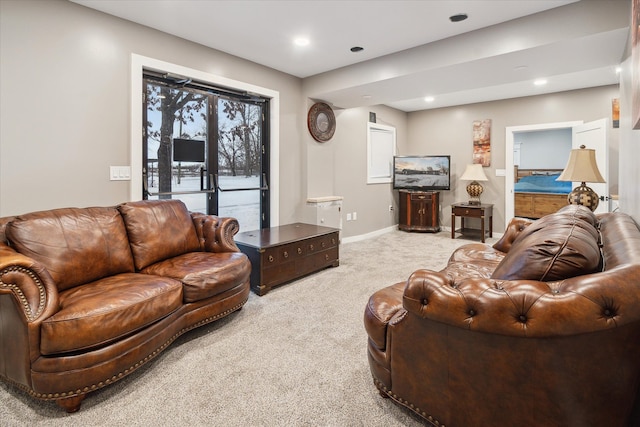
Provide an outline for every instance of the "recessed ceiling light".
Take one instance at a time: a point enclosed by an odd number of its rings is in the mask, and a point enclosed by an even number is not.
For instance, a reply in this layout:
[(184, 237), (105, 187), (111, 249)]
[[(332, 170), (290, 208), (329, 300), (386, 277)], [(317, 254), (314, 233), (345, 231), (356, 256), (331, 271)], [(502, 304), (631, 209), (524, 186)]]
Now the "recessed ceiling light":
[(306, 46), (310, 44), (310, 40), (308, 38), (304, 37), (298, 37), (294, 39), (294, 44), (296, 44), (298, 46)]
[(434, 101), (436, 99), (432, 96), (428, 96), (424, 98), (424, 101), (429, 103)]
[(370, 95), (363, 95), (363, 99), (370, 99), (373, 97)]
[(354, 53), (356, 53), (360, 52), (364, 50), (364, 48), (359, 46), (355, 46), (351, 48), (350, 47), (350, 51)]
[(465, 13), (459, 13), (449, 17), (450, 21), (453, 22), (460, 22), (466, 20), (468, 17), (469, 16)]
[(534, 85), (539, 86), (541, 86), (547, 84), (547, 80), (545, 79), (538, 79), (534, 81)]

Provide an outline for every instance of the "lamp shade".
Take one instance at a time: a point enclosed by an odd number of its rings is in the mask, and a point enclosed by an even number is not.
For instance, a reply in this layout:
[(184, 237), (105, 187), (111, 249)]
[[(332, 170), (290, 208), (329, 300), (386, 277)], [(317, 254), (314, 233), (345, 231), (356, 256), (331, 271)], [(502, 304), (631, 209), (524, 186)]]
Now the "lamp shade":
[(472, 181), (489, 181), (485, 174), (483, 170), (483, 166), (480, 164), (468, 164), (465, 171), (460, 178), (461, 180)]
[(463, 174), (460, 178), (460, 180), (473, 181), (467, 185), (466, 189), (469, 196), (469, 205), (480, 205), (480, 196), (483, 191), (483, 186), (477, 181), (489, 181), (484, 173), (483, 168), (481, 164), (469, 164)]
[(598, 183), (604, 183), (605, 181), (600, 172), (597, 166), (594, 149), (586, 149), (583, 144), (579, 149), (573, 149), (571, 150), (569, 159), (565, 168), (561, 174), (557, 179), (559, 181), (587, 182)]
[(591, 188), (586, 185), (586, 182), (599, 183), (604, 183), (605, 181), (600, 172), (597, 166), (594, 149), (587, 149), (582, 144), (579, 149), (572, 149), (566, 167), (557, 179), (559, 181), (566, 181), (581, 182), (581, 185), (577, 187), (568, 195), (567, 200), (569, 204), (582, 205), (587, 207), (594, 212), (599, 203), (599, 197)]

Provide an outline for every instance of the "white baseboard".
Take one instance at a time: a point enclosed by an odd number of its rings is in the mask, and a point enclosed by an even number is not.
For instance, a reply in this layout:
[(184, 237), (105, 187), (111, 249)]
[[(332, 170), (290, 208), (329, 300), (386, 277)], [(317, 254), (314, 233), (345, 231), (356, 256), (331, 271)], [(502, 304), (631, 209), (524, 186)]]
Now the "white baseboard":
[[(398, 229), (398, 225), (394, 225), (386, 228), (360, 235), (348, 237), (341, 239), (341, 243), (347, 243), (361, 241), (365, 240), (385, 234)], [(498, 233), (494, 232), (492, 238), (499, 239), (503, 236), (503, 233)], [(442, 226), (441, 231), (447, 232), (451, 232), (451, 227)]]
[(397, 229), (397, 225), (396, 225), (361, 235), (348, 237), (341, 239), (341, 243), (347, 243), (365, 240), (382, 235), (388, 233)]

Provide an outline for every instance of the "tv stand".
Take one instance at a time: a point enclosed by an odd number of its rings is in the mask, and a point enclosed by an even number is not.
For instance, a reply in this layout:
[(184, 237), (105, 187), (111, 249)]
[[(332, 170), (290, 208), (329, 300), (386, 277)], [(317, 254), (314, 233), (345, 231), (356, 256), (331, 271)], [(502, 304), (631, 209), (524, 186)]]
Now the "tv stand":
[(440, 232), (439, 219), (439, 192), (435, 191), (421, 191), (399, 190), (399, 229), (405, 231)]

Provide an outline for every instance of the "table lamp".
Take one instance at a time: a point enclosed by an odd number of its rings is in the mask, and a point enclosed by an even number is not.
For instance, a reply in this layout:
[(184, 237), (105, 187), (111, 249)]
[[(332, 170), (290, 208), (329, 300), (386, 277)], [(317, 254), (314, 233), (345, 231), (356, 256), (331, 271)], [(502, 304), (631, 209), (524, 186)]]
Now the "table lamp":
[(469, 205), (480, 205), (480, 196), (483, 191), (483, 186), (477, 181), (488, 181), (481, 164), (469, 164), (460, 179), (467, 181), (472, 181), (467, 185), (466, 189), (469, 196)]
[(559, 181), (566, 181), (581, 182), (581, 185), (575, 188), (567, 197), (568, 204), (583, 205), (594, 211), (600, 202), (598, 196), (590, 187), (586, 186), (586, 182), (597, 183), (604, 183), (605, 181), (599, 171), (596, 161), (594, 149), (588, 149), (582, 144), (579, 149), (572, 149), (566, 167), (557, 179)]

